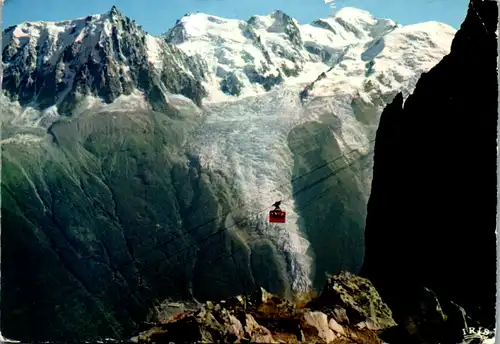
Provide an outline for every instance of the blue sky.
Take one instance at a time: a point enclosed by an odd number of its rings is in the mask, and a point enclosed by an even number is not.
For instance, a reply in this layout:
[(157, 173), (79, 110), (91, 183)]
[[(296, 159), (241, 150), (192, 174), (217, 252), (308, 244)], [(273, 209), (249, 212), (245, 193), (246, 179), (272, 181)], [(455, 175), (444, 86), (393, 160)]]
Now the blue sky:
[[(152, 34), (160, 34), (166, 31), (181, 17), (186, 13), (198, 11), (228, 18), (248, 19), (252, 14), (267, 14), (278, 8), (305, 24), (315, 19), (328, 16), (333, 10), (325, 4), (323, 0), (80, 0), (76, 1), (68, 0), (8, 0), (3, 11), (3, 28), (25, 21), (54, 21), (77, 18), (90, 14), (103, 13), (110, 10), (112, 5), (116, 5), (121, 12), (134, 19), (146, 30)], [(337, 9), (346, 6), (364, 9), (379, 17), (391, 18), (404, 25), (432, 20), (446, 23), (458, 29), (465, 16), (469, 0), (339, 0)]]

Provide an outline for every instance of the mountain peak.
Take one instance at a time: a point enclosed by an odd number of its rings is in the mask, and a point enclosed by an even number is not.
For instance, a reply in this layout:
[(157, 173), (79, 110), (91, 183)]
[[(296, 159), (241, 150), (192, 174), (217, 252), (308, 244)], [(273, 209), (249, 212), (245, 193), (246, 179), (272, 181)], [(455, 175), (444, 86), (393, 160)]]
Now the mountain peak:
[(117, 20), (124, 19), (125, 17), (118, 9), (114, 4), (111, 9), (111, 10), (104, 14), (104, 17), (113, 20)]
[(336, 11), (333, 15), (333, 17), (338, 18), (342, 18), (346, 20), (352, 19), (357, 20), (355, 19), (368, 20), (373, 20), (374, 16), (369, 12), (368, 11), (357, 8), (351, 7), (344, 7)]
[(4, 89), (12, 100), (19, 101), (22, 107), (35, 102), (37, 109), (45, 109), (56, 104), (58, 113), (70, 113), (75, 107), (77, 95), (89, 95), (98, 97), (108, 104), (121, 95), (130, 95), (135, 89), (147, 92), (155, 87), (159, 95), (168, 91), (184, 95), (175, 82), (164, 83), (155, 79), (157, 73), (168, 72), (177, 83), (185, 85), (189, 83), (192, 87), (183, 87), (194, 94), (202, 93), (182, 53), (159, 39), (149, 35), (131, 19), (121, 14), (115, 5), (109, 12), (61, 22), (38, 22), (17, 26), (7, 32), (3, 41), (3, 61), (13, 68), (6, 68), (4, 74)]
[(283, 11), (278, 9), (277, 9), (270, 14), (270, 15), (272, 18), (279, 19), (289, 19), (293, 18), (291, 17)]
[(400, 26), (396, 22), (390, 19), (377, 18), (368, 11), (351, 7), (344, 7), (333, 13), (327, 18), (321, 18), (313, 21), (310, 25), (328, 30), (336, 34), (341, 31), (348, 32), (354, 35), (358, 39), (378, 38)]
[(121, 13), (115, 5), (114, 4), (109, 12), (110, 14), (121, 15)]

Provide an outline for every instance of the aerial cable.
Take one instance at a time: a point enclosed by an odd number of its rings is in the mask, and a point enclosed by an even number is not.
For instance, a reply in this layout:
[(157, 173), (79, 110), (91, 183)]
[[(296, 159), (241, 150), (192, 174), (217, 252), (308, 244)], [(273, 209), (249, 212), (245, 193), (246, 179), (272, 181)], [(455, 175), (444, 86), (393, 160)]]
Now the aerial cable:
[[(355, 152), (359, 153), (359, 148), (355, 148), (348, 151), (340, 155), (333, 159), (321, 164), (317, 166), (311, 170), (296, 177), (285, 183), (281, 184), (274, 189), (276, 190), (297, 182), (299, 180), (336, 162), (346, 157)], [(173, 233), (166, 238), (173, 236), (183, 236), (191, 233), (196, 230), (227, 216), (233, 212), (233, 210), (229, 210), (198, 225), (181, 234), (177, 233)], [(235, 206), (239, 208), (247, 204), (243, 201), (239, 201)], [(364, 144), (360, 145), (362, 147), (368, 146), (376, 141), (373, 139)], [(198, 204), (198, 208), (210, 202), (211, 201), (206, 201), (199, 205)], [(300, 193), (307, 190), (305, 190), (298, 192)]]
[[(177, 251), (172, 254), (162, 258), (162, 261), (167, 260), (197, 246), (201, 243), (238, 225), (250, 219), (254, 216), (268, 210), (269, 206), (232, 224), (206, 236), (206, 237)], [(57, 299), (51, 302), (50, 300), (45, 299), (32, 305), (32, 307), (37, 307), (41, 304), (59, 303), (63, 297), (67, 296), (79, 289), (81, 287), (74, 287), (64, 292), (59, 294)], [(356, 163), (372, 155), (373, 151), (370, 152), (338, 169), (329, 175), (330, 178), (350, 167)], [(325, 195), (329, 191), (335, 187), (330, 187), (322, 192), (320, 195), (316, 196), (311, 200), (307, 202), (304, 206), (297, 208), (296, 211), (299, 211), (307, 207)], [(107, 286), (103, 286), (97, 294), (90, 294), (82, 298), (72, 300), (80, 302), (89, 298), (94, 298), (106, 291), (107, 289), (116, 284), (110, 284)], [(140, 276), (141, 273), (155, 265), (154, 263), (146, 266), (129, 275), (130, 277), (135, 276)], [(119, 266), (118, 270), (134, 262), (136, 261), (127, 262)], [(303, 188), (296, 193), (292, 194), (291, 199), (298, 193), (307, 190)], [(94, 278), (99, 278), (104, 277), (110, 273), (108, 272)], [(162, 243), (155, 248), (164, 247), (167, 243)], [(312, 186), (319, 185), (315, 181)], [(322, 178), (322, 182), (328, 179)], [(153, 249), (151, 247), (150, 253)], [(68, 304), (64, 305), (67, 307)]]

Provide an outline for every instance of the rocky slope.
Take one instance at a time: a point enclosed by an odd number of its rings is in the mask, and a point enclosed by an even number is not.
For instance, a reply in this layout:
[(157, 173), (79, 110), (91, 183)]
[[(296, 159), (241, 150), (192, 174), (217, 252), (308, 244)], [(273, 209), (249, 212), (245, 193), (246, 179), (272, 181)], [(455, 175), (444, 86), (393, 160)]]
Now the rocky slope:
[[(497, 184), (496, 167), (497, 111), (498, 107), (497, 62), (497, 40), (496, 36), (498, 12), (496, 2), (472, 0), (465, 20), (454, 38), (450, 54), (420, 79), (413, 94), (403, 103), (403, 97), (399, 94), (382, 114), (376, 140), (374, 174), (366, 227), (366, 253), (362, 273), (372, 281), (394, 312), (396, 321), (407, 322), (421, 312), (418, 308), (420, 296), (424, 287), (432, 289), (442, 301), (443, 307), (454, 308), (448, 302), (453, 301), (464, 308), (469, 317), (483, 326), (492, 327), (495, 321), (496, 257), (495, 241)], [(455, 337), (459, 328), (440, 342), (457, 343)], [(427, 334), (432, 338), (443, 334), (435, 331)]]
[[(345, 272), (329, 277), (319, 295), (303, 295), (292, 302), (269, 293), (261, 288), (245, 296), (240, 295), (226, 300), (195, 305), (165, 302), (157, 306), (148, 323), (150, 328), (130, 340), (134, 343), (153, 343), (157, 344), (177, 342), (204, 343), (336, 343), (382, 344), (387, 343), (429, 343), (428, 339), (406, 337), (404, 341), (398, 341), (397, 333), (404, 327), (396, 324), (392, 316), (392, 312), (382, 299), (372, 284), (367, 279)], [(433, 330), (439, 330), (450, 318), (451, 313), (444, 313), (434, 294), (430, 292), (421, 301), (421, 305), (426, 307), (426, 314), (419, 319), (420, 324), (434, 325)], [(494, 333), (484, 328), (469, 329), (463, 320), (464, 334), (458, 337), (454, 343), (471, 344), (494, 344)], [(425, 327), (419, 326), (414, 328), (414, 333), (418, 335), (425, 334)]]
[(173, 342), (210, 343), (220, 342), (229, 343), (251, 342), (256, 343), (361, 343), (371, 344), (383, 343), (378, 337), (379, 333), (396, 325), (389, 309), (368, 280), (346, 273), (342, 273), (329, 278), (320, 295), (307, 302), (294, 303), (269, 293), (262, 288), (246, 296), (239, 296), (216, 303), (208, 302), (200, 306), (197, 310), (183, 311), (167, 316), (160, 316), (156, 321), (156, 326), (134, 338), (133, 342), (158, 344)]
[[(200, 14), (185, 17), (164, 37), (152, 37), (114, 8), (106, 14), (57, 23), (23, 23), (7, 29), (3, 43), (4, 92), (0, 100), (2, 127), (2, 312), (2, 328), (5, 336), (25, 340), (87, 339), (95, 336), (122, 338), (135, 331), (153, 303), (164, 298), (218, 300), (249, 292), (260, 286), (286, 297), (325, 284), (325, 273), (359, 269), (363, 256), (363, 229), (371, 179), (370, 146), (381, 109), (398, 92), (410, 93), (421, 73), (428, 70), (447, 53), (455, 30), (441, 23), (427, 23), (400, 27), (359, 10), (347, 9), (332, 18), (301, 25), (281, 12), (245, 21), (233, 21)], [(285, 226), (269, 226), (265, 213), (277, 198), (283, 199), (290, 218)]]

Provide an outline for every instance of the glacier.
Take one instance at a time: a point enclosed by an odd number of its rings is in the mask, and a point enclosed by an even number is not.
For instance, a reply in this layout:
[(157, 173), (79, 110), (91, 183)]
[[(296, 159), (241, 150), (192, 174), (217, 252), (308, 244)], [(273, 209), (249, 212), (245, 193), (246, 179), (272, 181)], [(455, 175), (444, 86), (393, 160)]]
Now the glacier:
[[(307, 122), (342, 123), (333, 134), (344, 152), (354, 150), (368, 155), (378, 120), (376, 115), (366, 121), (357, 119), (351, 104), (359, 98), (364, 106), (379, 114), (384, 105), (398, 92), (411, 93), (420, 75), (434, 66), (449, 50), (455, 30), (444, 24), (433, 22), (402, 27), (389, 20), (375, 18), (367, 12), (351, 8), (344, 8), (331, 18), (322, 20), (327, 28), (309, 24), (300, 26), (294, 19), (287, 23), (275, 13), (269, 16), (253, 17), (251, 26), (245, 21), (232, 20), (201, 14), (187, 15), (169, 34), (169, 39), (189, 56), (202, 59), (210, 72), (204, 84), (209, 91), (208, 100), (204, 104), (207, 116), (194, 146), (204, 168), (213, 172), (227, 175), (233, 178), (245, 201), (241, 207), (249, 214), (258, 214), (255, 219), (258, 228), (265, 228), (265, 236), (273, 241), (277, 248), (290, 255), (289, 273), (294, 292), (310, 291), (313, 260), (307, 252), (310, 246), (305, 229), (300, 227), (293, 197), (292, 178), (293, 154), (286, 139), (293, 128)], [(270, 60), (279, 72), (279, 65), (301, 61), (301, 72), (268, 92), (259, 84), (252, 83), (243, 73), (250, 60), (252, 64), (266, 64), (265, 54), (254, 46), (253, 41), (244, 35), (249, 27), (261, 37), (260, 41), (269, 47), (269, 56), (278, 51)], [(296, 24), (304, 41), (332, 54), (325, 62), (305, 49), (293, 49), (284, 29), (279, 27)], [(288, 216), (287, 225), (274, 225), (266, 223), (266, 211), (274, 201), (282, 199)], [(224, 71), (239, 72), (243, 91), (237, 96), (223, 94), (220, 85), (224, 75)], [(304, 103), (300, 96), (301, 91), (314, 82)], [(369, 176), (363, 181), (368, 197), (371, 180)], [(369, 62), (374, 62), (369, 77), (366, 72)], [(278, 56), (280, 51), (287, 51), (289, 55)], [(354, 159), (347, 154), (346, 163)]]

